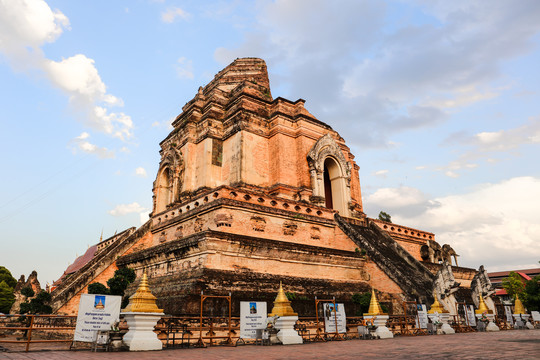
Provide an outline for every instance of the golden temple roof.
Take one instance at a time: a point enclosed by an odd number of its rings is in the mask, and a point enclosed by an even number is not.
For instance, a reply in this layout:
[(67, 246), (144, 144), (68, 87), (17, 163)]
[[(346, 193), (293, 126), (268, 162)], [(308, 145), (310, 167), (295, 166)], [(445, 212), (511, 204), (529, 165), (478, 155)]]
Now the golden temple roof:
[(121, 311), (124, 312), (130, 312), (153, 313), (163, 313), (163, 309), (159, 309), (156, 304), (156, 297), (151, 293), (148, 285), (148, 281), (146, 272), (144, 272), (140, 283), (138, 288), (134, 294), (129, 298), (129, 303), (126, 308)]
[(364, 313), (364, 315), (369, 315), (367, 316), (376, 315), (384, 315), (383, 311), (379, 303), (374, 290), (372, 287), (372, 293), (368, 313)]
[(282, 287), (282, 283), (280, 281), (280, 286), (276, 298), (274, 302), (274, 306), (271, 313), (268, 315), (269, 317), (276, 316), (297, 316), (298, 314), (294, 312), (291, 306), (289, 301), (284, 292)]

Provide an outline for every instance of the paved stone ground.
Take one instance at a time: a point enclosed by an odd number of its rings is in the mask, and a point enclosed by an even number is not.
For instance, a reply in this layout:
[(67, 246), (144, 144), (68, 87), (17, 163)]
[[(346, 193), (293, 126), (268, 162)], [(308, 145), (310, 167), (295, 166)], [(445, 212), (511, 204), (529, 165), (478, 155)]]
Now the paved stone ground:
[(26, 353), (22, 352), (0, 352), (0, 359), (73, 360), (102, 359), (191, 359), (195, 360), (236, 359), (260, 360), (267, 359), (351, 359), (355, 358), (378, 359), (540, 359), (540, 329), (533, 330), (512, 330), (493, 333), (471, 333), (448, 335), (408, 337), (380, 340), (354, 340), (284, 346), (264, 346), (214, 347), (202, 349), (180, 349), (151, 352), (139, 352), (95, 353), (88, 351), (38, 351)]

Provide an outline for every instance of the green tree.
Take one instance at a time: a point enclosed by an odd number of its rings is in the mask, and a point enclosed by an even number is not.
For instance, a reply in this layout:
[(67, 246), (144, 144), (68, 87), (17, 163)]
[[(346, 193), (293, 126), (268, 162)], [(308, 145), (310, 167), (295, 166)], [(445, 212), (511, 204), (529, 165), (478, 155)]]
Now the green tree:
[(525, 283), (525, 286), (523, 296), (523, 302), (525, 307), (530, 311), (540, 311), (540, 274)]
[[(369, 309), (371, 298), (371, 292), (366, 292), (362, 293), (355, 293), (352, 297), (352, 302), (357, 304), (360, 305), (360, 309), (357, 311), (356, 316), (361, 316), (369, 311)], [(384, 304), (380, 304), (381, 308), (384, 313), (388, 313), (388, 309)]]
[(35, 293), (31, 286), (27, 286), (21, 289), (21, 294), (28, 298), (31, 297), (32, 297), (36, 294)]
[(506, 292), (510, 296), (514, 299), (516, 298), (516, 294), (522, 297), (523, 292), (525, 286), (520, 275), (515, 272), (510, 272), (509, 277), (502, 279), (502, 285)]
[(48, 304), (51, 299), (51, 294), (44, 290), (41, 290), (36, 296), (36, 297), (30, 300), (30, 302), (26, 301), (20, 304), (20, 313), (23, 314), (27, 313), (36, 314), (48, 314), (52, 313), (52, 307)]
[(352, 302), (356, 304), (360, 305), (360, 309), (357, 311), (356, 315), (359, 316), (363, 315), (363, 314), (368, 312), (371, 298), (371, 292), (365, 292), (363, 293), (355, 293), (352, 297)]
[(288, 300), (291, 301), (296, 300), (297, 297), (295, 293), (291, 292), (285, 292), (285, 294)]
[(96, 282), (97, 283), (93, 283), (89, 284), (88, 289), (88, 294), (97, 294), (108, 295), (109, 293), (109, 289), (104, 284)]
[(136, 278), (136, 275), (134, 270), (130, 268), (124, 267), (126, 268), (121, 268), (115, 271), (114, 276), (121, 276), (125, 278), (128, 282), (128, 283), (132, 283)]
[(390, 223), (392, 223), (391, 218), (391, 216), (387, 213), (381, 210), (378, 216), (379, 220)]
[(8, 286), (13, 289), (17, 283), (17, 280), (14, 278), (9, 270), (3, 266), (0, 266), (0, 282), (5, 281)]
[(107, 281), (107, 284), (110, 290), (110, 295), (117, 295), (124, 296), (124, 293), (130, 283), (134, 281), (136, 276), (134, 270), (129, 268), (122, 268), (115, 271), (114, 276)]
[(9, 286), (6, 282), (7, 281), (1, 281), (0, 284), (0, 313), (9, 313), (10, 310), (15, 300), (15, 297), (13, 293), (13, 288)]
[(123, 297), (122, 304), (123, 309), (128, 303), (128, 298), (124, 296), (125, 291), (129, 285), (131, 283), (135, 280), (136, 276), (135, 271), (130, 268), (121, 268), (116, 270), (114, 274), (111, 278), (107, 280), (108, 287), (100, 283), (93, 283), (88, 286), (88, 293), (93, 294), (118, 295)]

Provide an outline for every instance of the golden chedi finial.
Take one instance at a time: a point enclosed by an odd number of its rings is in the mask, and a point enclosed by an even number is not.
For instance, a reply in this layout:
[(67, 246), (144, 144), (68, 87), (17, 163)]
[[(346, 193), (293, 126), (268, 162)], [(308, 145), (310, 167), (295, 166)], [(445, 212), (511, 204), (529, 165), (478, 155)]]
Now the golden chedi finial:
[(520, 299), (519, 298), (518, 294), (516, 294), (516, 297), (514, 310), (514, 314), (526, 314), (525, 308), (524, 307)]
[(428, 312), (429, 314), (433, 314), (436, 312), (440, 314), (443, 313), (448, 313), (448, 312), (444, 307), (443, 305), (439, 303), (438, 298), (436, 294), (436, 292), (433, 293), (434, 300), (433, 304), (432, 304), (430, 309)]
[(130, 312), (153, 313), (163, 313), (163, 309), (159, 309), (156, 304), (156, 297), (151, 293), (148, 285), (148, 281), (146, 271), (143, 274), (141, 281), (138, 288), (134, 294), (129, 298), (129, 303), (126, 308), (121, 311), (124, 312)]
[(479, 306), (477, 310), (474, 312), (477, 314), (482, 314), (485, 312), (489, 314), (491, 313), (491, 309), (490, 311), (484, 301), (482, 294), (480, 294), (479, 297)]
[(268, 316), (270, 317), (275, 316), (297, 316), (298, 314), (294, 312), (288, 299), (283, 290), (281, 280), (280, 285), (274, 304), (272, 311)]
[(376, 295), (373, 287), (371, 297), (368, 313), (364, 313), (364, 315), (369, 315), (367, 316), (376, 315), (384, 315), (384, 314), (376, 296)]

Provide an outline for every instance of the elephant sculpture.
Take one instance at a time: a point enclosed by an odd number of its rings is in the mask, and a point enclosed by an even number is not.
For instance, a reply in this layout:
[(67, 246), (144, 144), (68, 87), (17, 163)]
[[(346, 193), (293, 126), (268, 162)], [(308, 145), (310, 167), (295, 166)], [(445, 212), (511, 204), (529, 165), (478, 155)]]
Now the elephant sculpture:
[(452, 264), (451, 259), (453, 256), (456, 267), (457, 265), (458, 267), (457, 257), (459, 256), (449, 244), (444, 244), (442, 247), (442, 253), (443, 259), (449, 263), (450, 264)]

